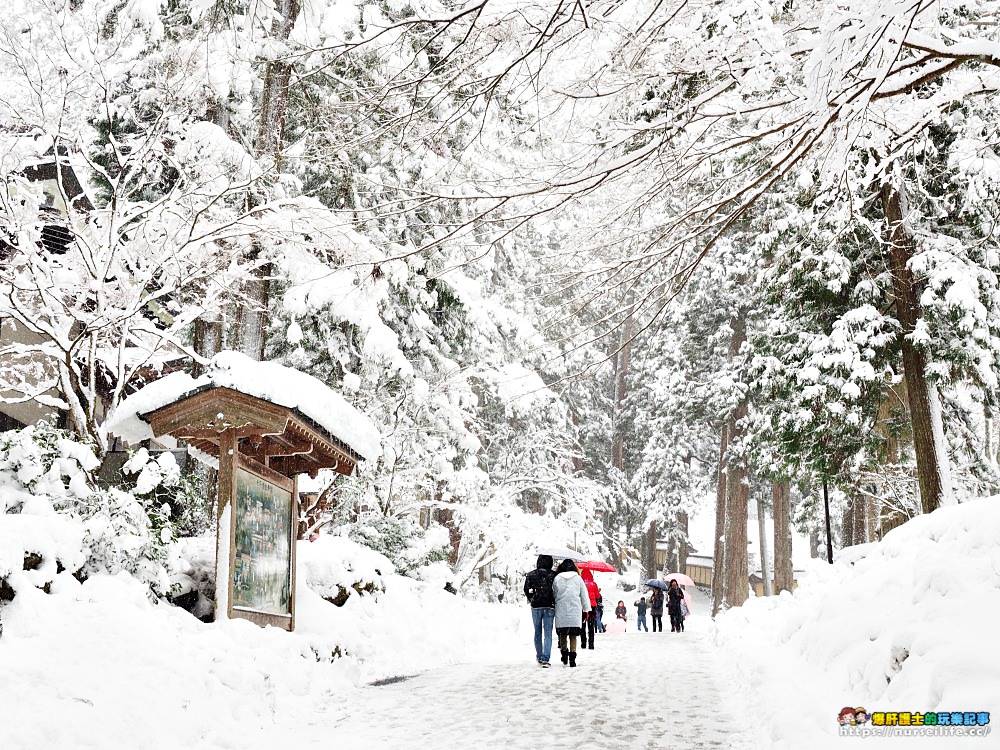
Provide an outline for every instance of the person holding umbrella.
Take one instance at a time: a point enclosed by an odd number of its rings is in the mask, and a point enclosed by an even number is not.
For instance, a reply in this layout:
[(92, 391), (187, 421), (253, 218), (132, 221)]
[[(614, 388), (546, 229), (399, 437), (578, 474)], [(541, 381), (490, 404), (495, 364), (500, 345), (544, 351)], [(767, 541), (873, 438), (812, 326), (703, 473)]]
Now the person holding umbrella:
[(676, 579), (671, 579), (669, 583), (669, 587), (667, 591), (667, 606), (671, 623), (671, 632), (683, 632), (683, 619), (682, 606), (684, 602), (684, 593), (678, 584)]
[(657, 632), (657, 626), (662, 633), (662, 621), (665, 593), (668, 587), (666, 583), (654, 578), (646, 580), (645, 585), (653, 590), (649, 603), (653, 620), (653, 632)]
[(663, 632), (663, 622), (664, 594), (662, 590), (654, 587), (650, 600), (650, 610), (652, 618), (653, 632)]
[(580, 634), (584, 613), (588, 613), (591, 609), (589, 593), (572, 560), (566, 559), (558, 566), (553, 586), (555, 597), (555, 625), (563, 664), (576, 668), (576, 652), (577, 639)]

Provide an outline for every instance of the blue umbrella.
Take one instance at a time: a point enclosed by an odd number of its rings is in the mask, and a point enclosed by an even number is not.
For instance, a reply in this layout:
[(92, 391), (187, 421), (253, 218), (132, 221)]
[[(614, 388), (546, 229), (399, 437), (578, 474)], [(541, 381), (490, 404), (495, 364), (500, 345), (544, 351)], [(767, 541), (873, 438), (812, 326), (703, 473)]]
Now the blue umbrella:
[(663, 590), (668, 590), (668, 585), (662, 581), (655, 579), (650, 579), (645, 582), (645, 585), (650, 587), (657, 588)]

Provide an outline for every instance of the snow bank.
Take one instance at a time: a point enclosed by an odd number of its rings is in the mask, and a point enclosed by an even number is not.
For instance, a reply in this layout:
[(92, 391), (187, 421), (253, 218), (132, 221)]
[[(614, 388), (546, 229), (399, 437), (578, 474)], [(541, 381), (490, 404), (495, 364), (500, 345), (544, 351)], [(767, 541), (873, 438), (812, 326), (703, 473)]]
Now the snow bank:
[[(864, 707), (870, 712), (995, 711), (1000, 704), (1000, 650), (996, 646), (996, 629), (1000, 616), (1000, 550), (996, 543), (1000, 520), (1000, 501), (992, 498), (944, 508), (914, 519), (890, 533), (880, 542), (844, 550), (834, 565), (816, 563), (794, 595), (756, 599), (717, 618), (717, 641), (731, 655), (758, 714), (769, 730), (774, 748), (843, 747), (836, 716), (842, 707)], [(908, 747), (945, 742), (941, 737), (882, 739)]]
[(351, 590), (385, 591), (384, 579), (394, 572), (393, 564), (387, 557), (346, 537), (338, 537), (322, 534), (313, 542), (300, 542), (297, 548), (298, 577), (305, 577), (308, 587), (324, 598), (334, 599)]
[[(62, 515), (38, 515), (21, 513), (17, 514), (4, 514), (0, 520), (0, 579), (7, 579), (10, 586), (16, 591), (34, 587), (41, 587), (53, 579), (59, 566), (75, 571), (84, 566), (87, 557), (84, 547), (85, 528), (78, 520)], [(34, 555), (41, 559), (36, 569), (23, 571), (24, 562), (29, 555)]]
[[(378, 680), (412, 674), (441, 665), (493, 659), (515, 652), (523, 659), (531, 641), (519, 628), (525, 619), (522, 607), (472, 603), (437, 588), (392, 574), (387, 559), (346, 539), (328, 539), (326, 544), (299, 542), (297, 628), (294, 634), (233, 619), (206, 625), (180, 608), (150, 602), (147, 587), (128, 575), (94, 575), (82, 585), (67, 572), (54, 574), (49, 595), (31, 586), (21, 587), (12, 603), (0, 603), (0, 664), (4, 664), (4, 679), (0, 681), (4, 747), (35, 749), (139, 747), (151, 750), (298, 747), (326, 747), (334, 733), (316, 717), (332, 706), (347, 711), (360, 699), (359, 687)], [(352, 593), (340, 608), (321, 597), (340, 583), (378, 575), (386, 590), (375, 595)], [(211, 544), (202, 544), (204, 556), (212, 553)]]
[(205, 374), (196, 379), (185, 373), (173, 373), (150, 384), (120, 403), (107, 430), (131, 444), (154, 437), (149, 426), (139, 415), (150, 412), (178, 400), (185, 395), (204, 386), (225, 387), (298, 410), (355, 450), (367, 460), (374, 460), (380, 453), (380, 434), (373, 424), (360, 412), (322, 382), (310, 375), (272, 362), (259, 362), (235, 351), (223, 351), (214, 356)]

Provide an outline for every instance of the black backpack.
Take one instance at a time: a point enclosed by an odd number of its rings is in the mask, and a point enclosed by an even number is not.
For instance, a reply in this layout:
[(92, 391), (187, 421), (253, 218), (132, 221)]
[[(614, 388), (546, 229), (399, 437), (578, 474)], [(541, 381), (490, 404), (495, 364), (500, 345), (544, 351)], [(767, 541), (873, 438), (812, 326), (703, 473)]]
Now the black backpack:
[(533, 608), (549, 607), (554, 609), (555, 601), (552, 586), (555, 576), (554, 571), (537, 569), (532, 571), (527, 575), (525, 585), (525, 592)]

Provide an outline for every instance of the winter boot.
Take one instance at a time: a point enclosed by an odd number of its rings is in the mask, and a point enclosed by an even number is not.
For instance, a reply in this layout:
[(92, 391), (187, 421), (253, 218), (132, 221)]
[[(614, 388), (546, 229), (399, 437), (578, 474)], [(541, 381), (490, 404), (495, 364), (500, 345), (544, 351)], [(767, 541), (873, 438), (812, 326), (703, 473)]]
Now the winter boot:
[[(568, 662), (569, 654), (570, 652), (565, 648), (561, 650), (561, 660), (563, 665), (566, 665)], [(575, 653), (574, 656), (575, 659)]]
[(568, 653), (569, 662), (569, 666), (573, 668), (577, 667), (576, 662), (577, 653), (572, 651)]

